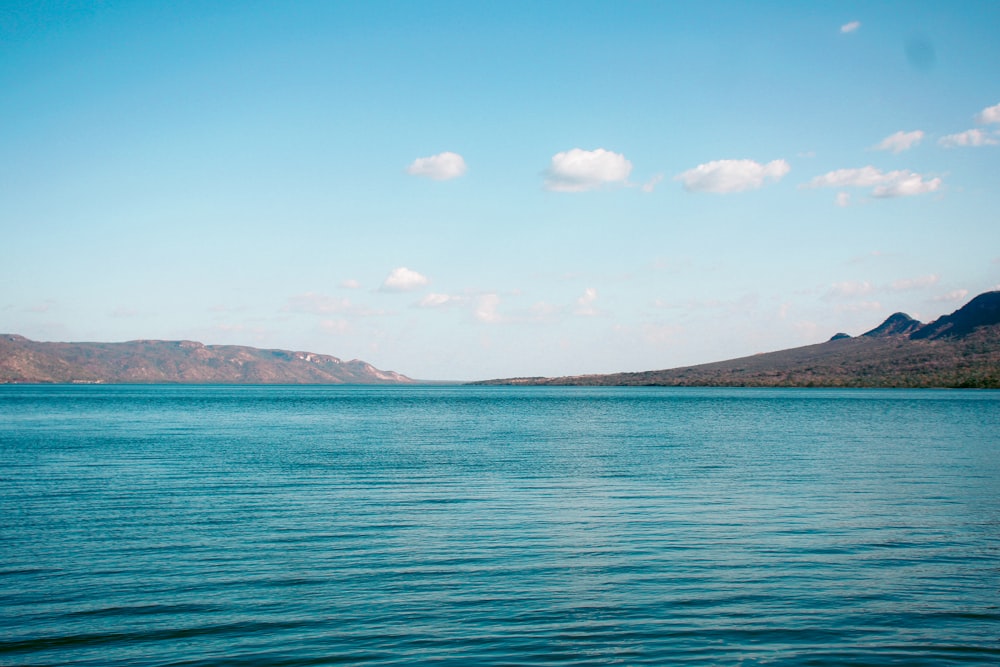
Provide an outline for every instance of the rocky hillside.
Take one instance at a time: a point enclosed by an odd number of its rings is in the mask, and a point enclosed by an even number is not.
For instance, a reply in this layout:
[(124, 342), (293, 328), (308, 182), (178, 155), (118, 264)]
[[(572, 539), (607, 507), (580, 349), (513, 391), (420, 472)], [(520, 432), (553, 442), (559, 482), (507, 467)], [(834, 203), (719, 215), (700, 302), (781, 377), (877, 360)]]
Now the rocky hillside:
[(628, 386), (633, 385), (698, 386), (955, 387), (982, 388), (1000, 388), (1000, 290), (979, 295), (960, 310), (925, 325), (903, 313), (896, 313), (876, 328), (856, 338), (839, 333), (825, 343), (726, 361), (667, 370), (551, 378), (516, 378), (487, 381), (481, 384)]
[(164, 383), (249, 384), (391, 384), (413, 382), (410, 378), (391, 371), (382, 371), (361, 360), (344, 361), (328, 355), (282, 350), (269, 350), (238, 346), (204, 345), (198, 342), (142, 340), (119, 343), (76, 343), (36, 342), (15, 334), (0, 334), (0, 383)]

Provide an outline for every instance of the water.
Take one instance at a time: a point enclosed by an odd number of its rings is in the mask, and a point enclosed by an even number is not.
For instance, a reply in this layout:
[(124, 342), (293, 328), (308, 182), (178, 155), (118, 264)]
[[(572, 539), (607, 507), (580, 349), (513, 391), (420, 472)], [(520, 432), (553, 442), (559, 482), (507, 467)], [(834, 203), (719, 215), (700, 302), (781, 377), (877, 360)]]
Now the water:
[(626, 665), (699, 664), (740, 665), (920, 665), (1000, 663), (1000, 392), (438, 387), (204, 387), (2, 386), (0, 404), (0, 665), (331, 665), (335, 664)]

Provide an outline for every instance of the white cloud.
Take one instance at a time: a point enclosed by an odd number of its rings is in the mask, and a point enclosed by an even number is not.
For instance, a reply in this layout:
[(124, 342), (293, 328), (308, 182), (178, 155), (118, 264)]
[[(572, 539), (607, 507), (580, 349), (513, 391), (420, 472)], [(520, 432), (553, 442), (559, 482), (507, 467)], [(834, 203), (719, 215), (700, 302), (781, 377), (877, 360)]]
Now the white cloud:
[(923, 131), (917, 130), (909, 132), (899, 131), (887, 137), (874, 147), (875, 150), (885, 150), (897, 153), (907, 150), (919, 144), (926, 134)]
[(978, 122), (983, 124), (1000, 123), (1000, 104), (999, 104), (986, 108), (976, 116)]
[(359, 289), (361, 286), (357, 280), (353, 279), (349, 279), (344, 281), (339, 285), (343, 288), (352, 289)]
[(338, 314), (354, 317), (366, 317), (384, 315), (384, 311), (371, 309), (367, 307), (352, 303), (349, 299), (335, 297), (313, 292), (307, 292), (302, 294), (290, 297), (282, 309), (284, 312), (305, 313), (324, 315)]
[(939, 302), (950, 302), (961, 301), (965, 299), (969, 293), (969, 291), (965, 289), (957, 289), (936, 297), (932, 300)]
[(594, 288), (586, 288), (583, 295), (577, 299), (577, 308), (574, 312), (578, 315), (587, 316), (593, 316), (598, 314), (598, 310), (593, 305), (598, 297), (598, 291)]
[(870, 293), (876, 288), (868, 281), (844, 281), (832, 284), (826, 295), (826, 299), (835, 298), (851, 298)]
[(852, 21), (846, 24), (845, 24), (840, 27), (840, 32), (844, 34), (853, 33), (861, 27), (861, 21)]
[(849, 206), (850, 202), (850, 194), (846, 192), (840, 192), (836, 195), (835, 202), (839, 207), (845, 207)]
[(459, 297), (445, 294), (435, 293), (430, 293), (423, 297), (418, 305), (425, 308), (436, 308), (448, 305), (452, 305), (464, 301), (463, 297)]
[[(939, 177), (926, 180), (919, 174), (905, 171), (884, 184), (873, 188), (872, 195), (879, 198), (890, 198), (916, 195), (936, 191), (940, 186), (942, 181)], [(898, 172), (889, 172), (893, 175)]]
[(480, 296), (477, 301), (474, 313), (475, 317), (480, 321), (488, 323), (495, 323), (500, 321), (501, 317), (497, 312), (497, 308), (500, 302), (499, 295), (491, 293)]
[(940, 278), (937, 274), (931, 274), (929, 275), (915, 278), (905, 279), (901, 279), (894, 281), (891, 285), (892, 290), (897, 291), (903, 291), (926, 288), (937, 284)]
[(283, 310), (293, 312), (304, 312), (316, 314), (325, 314), (343, 312), (351, 310), (353, 306), (349, 299), (332, 297), (314, 292), (307, 292), (289, 298), (287, 303)]
[(680, 334), (684, 332), (684, 328), (676, 324), (656, 323), (649, 322), (641, 325), (641, 337), (644, 342), (654, 345), (663, 345), (669, 343)]
[(663, 178), (663, 174), (656, 174), (648, 181), (641, 186), (641, 190), (645, 193), (649, 193), (653, 192), (658, 184)]
[(429, 284), (429, 279), (421, 274), (405, 267), (398, 267), (391, 272), (385, 279), (380, 288), (381, 291), (396, 292), (410, 291)]
[(980, 129), (971, 129), (963, 132), (945, 136), (940, 138), (938, 142), (941, 146), (946, 148), (965, 147), (977, 147), (989, 145), (998, 145), (997, 139)]
[(464, 159), (461, 155), (451, 152), (443, 152), (436, 155), (416, 159), (405, 170), (412, 175), (425, 177), (437, 180), (449, 180), (463, 176), (468, 169)]
[(350, 328), (349, 322), (343, 319), (327, 319), (320, 322), (320, 328), (323, 332), (331, 334), (342, 334), (347, 332)]
[(814, 178), (803, 187), (835, 187), (839, 188), (850, 187), (872, 188), (872, 196), (880, 198), (888, 198), (913, 195), (936, 191), (943, 184), (940, 178), (927, 178), (908, 170), (898, 170), (884, 173), (872, 166), (867, 167), (835, 170)]
[(790, 165), (784, 160), (776, 160), (763, 164), (747, 159), (738, 160), (729, 159), (714, 161), (699, 165), (678, 175), (673, 179), (680, 181), (685, 189), (694, 192), (729, 193), (761, 188), (768, 180), (776, 182), (790, 171)]
[(850, 304), (841, 304), (836, 306), (835, 309), (838, 312), (860, 312), (877, 311), (882, 310), (882, 306), (880, 302), (876, 301), (864, 301)]
[(575, 148), (568, 151), (558, 153), (551, 158), (550, 166), (546, 173), (545, 188), (550, 191), (565, 192), (579, 192), (597, 189), (605, 185), (618, 183), (625, 184), (633, 166), (623, 155), (600, 148), (592, 151)]

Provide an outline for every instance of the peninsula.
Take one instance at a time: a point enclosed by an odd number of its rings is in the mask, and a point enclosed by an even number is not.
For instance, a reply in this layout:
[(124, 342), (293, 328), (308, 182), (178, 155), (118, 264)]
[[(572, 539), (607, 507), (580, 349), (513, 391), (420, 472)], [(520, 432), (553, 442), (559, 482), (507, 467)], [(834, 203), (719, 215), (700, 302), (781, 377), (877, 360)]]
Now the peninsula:
[(412, 379), (395, 372), (380, 370), (361, 360), (344, 361), (332, 356), (307, 352), (222, 345), (207, 345), (192, 341), (139, 340), (117, 343), (82, 342), (76, 343), (33, 341), (16, 334), (0, 334), (0, 384), (22, 383), (139, 384), (175, 383), (212, 384), (393, 384), (413, 383)]
[(880, 325), (858, 337), (838, 333), (824, 343), (701, 365), (654, 371), (556, 377), (528, 377), (488, 380), (474, 384), (510, 385), (644, 386), (863, 387), (921, 387), (1000, 388), (1000, 290), (980, 294), (958, 310), (925, 325), (903, 313), (893, 314)]

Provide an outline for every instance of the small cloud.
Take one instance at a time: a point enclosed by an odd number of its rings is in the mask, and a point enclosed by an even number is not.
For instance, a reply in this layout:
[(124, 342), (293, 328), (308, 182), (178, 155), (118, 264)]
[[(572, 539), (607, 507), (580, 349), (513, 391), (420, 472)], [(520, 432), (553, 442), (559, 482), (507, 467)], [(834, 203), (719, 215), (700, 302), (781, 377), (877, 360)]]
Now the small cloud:
[(431, 293), (423, 297), (418, 304), (419, 307), (426, 308), (437, 308), (449, 305), (453, 305), (466, 300), (462, 297), (454, 296), (445, 294)]
[(404, 267), (398, 267), (391, 272), (386, 278), (380, 287), (380, 291), (391, 292), (401, 292), (414, 290), (429, 284), (429, 279), (421, 274)]
[(887, 183), (875, 187), (872, 192), (873, 196), (879, 198), (890, 198), (917, 195), (935, 191), (939, 188), (942, 182), (940, 178), (934, 178), (926, 180), (919, 174), (908, 172), (903, 173), (891, 179)]
[(861, 22), (856, 20), (845, 24), (840, 27), (840, 32), (843, 34), (847, 34), (852, 33), (858, 30), (861, 26)]
[(836, 196), (835, 201), (836, 205), (840, 207), (846, 207), (850, 205), (850, 194), (846, 192), (839, 192)]
[(303, 294), (290, 297), (283, 310), (287, 312), (303, 312), (317, 314), (325, 314), (345, 311), (351, 308), (351, 300), (332, 297), (312, 292), (308, 292)]
[(864, 301), (850, 304), (841, 304), (836, 306), (835, 309), (838, 312), (861, 312), (878, 311), (882, 309), (881, 303), (877, 301)]
[(941, 178), (927, 178), (908, 170), (898, 170), (884, 173), (872, 166), (867, 167), (835, 170), (814, 178), (802, 187), (814, 188), (823, 187), (849, 187), (872, 188), (871, 195), (877, 198), (888, 198), (913, 195), (936, 191), (942, 184)]
[(461, 155), (451, 152), (445, 152), (428, 157), (416, 158), (405, 170), (411, 175), (425, 177), (435, 180), (449, 180), (457, 178), (465, 174), (468, 169), (464, 159)]
[(477, 320), (488, 323), (494, 323), (499, 322), (501, 318), (497, 311), (500, 300), (499, 295), (491, 293), (482, 295), (478, 298), (474, 314)]
[(343, 319), (327, 319), (320, 322), (320, 329), (324, 332), (330, 334), (341, 334), (345, 333), (349, 330), (350, 326), (349, 322)]
[(658, 183), (663, 180), (663, 174), (657, 174), (640, 187), (643, 193), (649, 193), (653, 192)]
[(676, 324), (660, 323), (650, 323), (641, 324), (640, 334), (643, 341), (653, 345), (663, 345), (668, 344), (680, 334), (684, 332), (684, 328)]
[(968, 147), (977, 147), (991, 145), (996, 145), (1000, 142), (989, 134), (979, 129), (971, 129), (966, 131), (942, 137), (938, 140), (939, 145), (945, 148)]
[(985, 109), (975, 116), (978, 123), (985, 124), (1000, 123), (1000, 104), (985, 108)]
[(578, 315), (585, 316), (593, 316), (597, 315), (599, 311), (593, 305), (598, 297), (598, 291), (594, 288), (586, 288), (583, 295), (577, 299), (577, 308), (574, 312)]
[(869, 281), (843, 281), (831, 285), (825, 297), (827, 300), (835, 298), (852, 298), (871, 293), (875, 288)]
[(52, 307), (55, 303), (55, 300), (48, 299), (42, 302), (37, 303), (24, 309), (25, 312), (38, 313), (47, 313)]
[(621, 154), (599, 148), (592, 151), (575, 148), (568, 151), (558, 153), (552, 157), (550, 165), (546, 173), (545, 186), (547, 190), (559, 192), (580, 192), (598, 189), (606, 185), (615, 184), (624, 184), (631, 172), (632, 164)]
[(340, 287), (348, 289), (358, 289), (362, 286), (357, 280), (353, 279), (348, 279), (340, 283)]
[(961, 301), (965, 299), (969, 293), (969, 291), (965, 289), (957, 289), (959, 290), (954, 290), (942, 295), (936, 296), (933, 300), (937, 302), (952, 302)]
[(354, 316), (363, 316), (382, 315), (382, 311), (372, 310), (353, 304), (349, 299), (335, 297), (313, 292), (307, 292), (302, 294), (290, 297), (282, 309), (284, 312), (307, 313), (319, 315), (342, 314), (348, 314)]
[(745, 191), (762, 187), (766, 181), (778, 181), (791, 170), (786, 160), (776, 160), (763, 164), (747, 159), (727, 159), (705, 163), (678, 175), (673, 179), (681, 182), (686, 190), (692, 192), (708, 192), (721, 194)]
[(924, 131), (916, 130), (909, 132), (899, 131), (887, 137), (874, 147), (874, 150), (886, 150), (895, 153), (899, 153), (918, 145), (925, 135)]
[(930, 287), (938, 283), (940, 277), (936, 274), (929, 275), (915, 278), (895, 280), (891, 285), (891, 289), (895, 291), (905, 291)]

